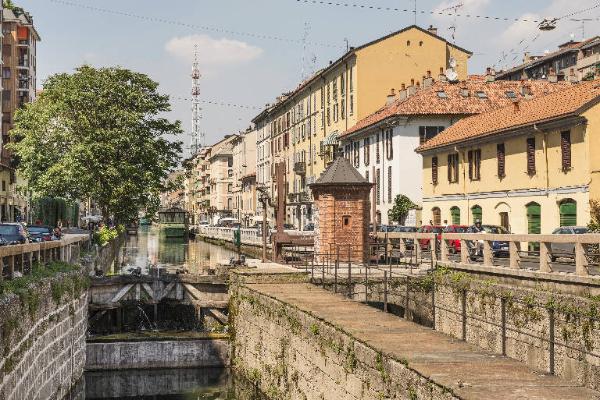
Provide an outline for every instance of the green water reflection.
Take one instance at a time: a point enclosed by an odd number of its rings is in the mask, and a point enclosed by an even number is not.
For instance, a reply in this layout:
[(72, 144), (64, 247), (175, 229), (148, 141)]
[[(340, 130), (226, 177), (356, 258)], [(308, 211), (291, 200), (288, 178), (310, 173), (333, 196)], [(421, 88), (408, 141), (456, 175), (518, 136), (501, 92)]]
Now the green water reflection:
[(125, 247), (123, 260), (125, 265), (121, 270), (125, 272), (132, 267), (141, 267), (145, 273), (149, 265), (156, 265), (167, 268), (185, 268), (191, 273), (205, 273), (209, 267), (226, 260), (235, 255), (232, 251), (198, 240), (188, 240), (180, 238), (166, 238), (156, 226), (141, 226), (137, 236), (129, 236)]

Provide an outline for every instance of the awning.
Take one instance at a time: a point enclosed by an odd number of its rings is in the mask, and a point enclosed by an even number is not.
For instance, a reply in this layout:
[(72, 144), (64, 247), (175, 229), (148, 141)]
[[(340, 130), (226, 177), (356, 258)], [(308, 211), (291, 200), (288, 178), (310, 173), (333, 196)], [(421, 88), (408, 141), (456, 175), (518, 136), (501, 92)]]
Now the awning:
[(339, 133), (338, 131), (334, 131), (334, 132), (330, 134), (325, 138), (323, 142), (324, 146), (337, 146), (338, 144)]

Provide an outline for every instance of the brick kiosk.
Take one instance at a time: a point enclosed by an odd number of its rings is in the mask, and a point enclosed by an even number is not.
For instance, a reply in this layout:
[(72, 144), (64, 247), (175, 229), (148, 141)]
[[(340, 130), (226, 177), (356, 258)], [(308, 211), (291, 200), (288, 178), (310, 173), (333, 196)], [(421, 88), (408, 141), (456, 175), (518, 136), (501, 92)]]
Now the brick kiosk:
[(340, 257), (347, 257), (349, 246), (351, 249), (351, 261), (359, 263), (366, 262), (368, 255), (368, 230), (370, 219), (370, 192), (373, 185), (360, 175), (347, 159), (339, 156), (323, 173), (315, 183), (310, 185), (314, 197), (315, 213), (315, 237), (314, 242), (315, 254), (337, 253), (339, 247)]

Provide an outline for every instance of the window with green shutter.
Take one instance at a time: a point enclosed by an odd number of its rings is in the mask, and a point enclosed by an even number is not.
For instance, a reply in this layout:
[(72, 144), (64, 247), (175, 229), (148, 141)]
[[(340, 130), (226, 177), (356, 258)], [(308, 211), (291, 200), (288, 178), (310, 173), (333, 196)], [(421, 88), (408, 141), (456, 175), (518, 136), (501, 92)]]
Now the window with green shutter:
[(559, 206), (560, 218), (560, 226), (577, 226), (577, 206), (575, 201), (571, 199), (567, 199), (562, 201)]
[(480, 206), (476, 205), (471, 208), (472, 212), (472, 222), (475, 223), (478, 221), (482, 223), (483, 223), (482, 216), (482, 209)]
[[(526, 206), (527, 209), (528, 234), (541, 234), (541, 206), (537, 203), (530, 203)], [(539, 243), (534, 242), (529, 244), (529, 251), (539, 251)]]
[(460, 208), (456, 207), (452, 207), (450, 210), (452, 223), (454, 225), (460, 225)]

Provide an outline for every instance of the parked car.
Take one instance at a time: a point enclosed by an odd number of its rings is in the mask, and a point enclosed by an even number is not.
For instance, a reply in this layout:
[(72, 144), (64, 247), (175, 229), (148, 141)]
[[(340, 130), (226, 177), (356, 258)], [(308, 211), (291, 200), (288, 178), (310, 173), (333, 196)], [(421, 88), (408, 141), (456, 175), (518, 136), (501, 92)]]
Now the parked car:
[[(443, 233), (466, 233), (469, 227), (464, 225), (449, 225), (444, 228)], [(451, 254), (455, 254), (461, 252), (461, 243), (459, 239), (455, 239), (447, 241), (448, 246), (448, 250)], [(438, 237), (438, 241), (441, 241), (441, 233)]]
[[(442, 226), (423, 225), (419, 228), (418, 232), (421, 233), (435, 233), (439, 241), (439, 234), (443, 231), (444, 227)], [(431, 246), (430, 239), (419, 239), (419, 243), (421, 250), (427, 251), (431, 249)]]
[(32, 242), (38, 242), (49, 241), (53, 240), (53, 230), (51, 227), (42, 225), (31, 225), (27, 227), (28, 234), (29, 232), (29, 237)]
[(314, 231), (315, 228), (314, 223), (309, 223), (305, 225), (304, 230), (305, 231)]
[[(551, 243), (551, 253), (550, 258), (553, 263), (556, 259), (560, 257), (571, 258), (575, 257), (575, 243)], [(588, 233), (588, 228), (579, 226), (568, 226), (564, 227), (560, 227), (554, 230), (551, 234), (564, 235), (569, 234), (573, 235), (578, 234), (584, 234)]]
[[(467, 233), (476, 233), (499, 234), (511, 234), (505, 227), (494, 225), (481, 225), (482, 231), (478, 232), (474, 226), (468, 227)], [(492, 241), (492, 253), (494, 257), (505, 257), (509, 256), (509, 243), (506, 241)], [(483, 241), (480, 240), (476, 242), (468, 242), (470, 247), (469, 250), (472, 259), (478, 256), (483, 256)]]
[[(418, 231), (418, 227), (406, 226), (392, 226), (393, 230), (391, 232), (409, 233), (413, 233)], [(414, 247), (414, 240), (412, 239), (406, 239), (405, 241), (405, 245), (407, 250), (412, 250)]]
[(4, 239), (9, 244), (24, 244), (29, 242), (27, 232), (21, 223), (5, 223), (0, 225), (0, 237)]

